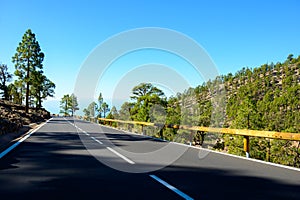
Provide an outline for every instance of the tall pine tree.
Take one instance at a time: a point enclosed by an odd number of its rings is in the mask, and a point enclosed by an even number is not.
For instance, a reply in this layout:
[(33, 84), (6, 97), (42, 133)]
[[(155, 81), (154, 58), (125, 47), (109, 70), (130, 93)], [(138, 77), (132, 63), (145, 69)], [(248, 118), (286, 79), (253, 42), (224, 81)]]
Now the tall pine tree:
[(25, 88), (26, 92), (25, 97), (25, 111), (27, 114), (29, 109), (30, 89), (31, 84), (32, 86), (33, 80), (33, 76), (32, 75), (35, 71), (42, 70), (43, 66), (42, 63), (44, 59), (44, 54), (41, 50), (40, 46), (37, 40), (36, 39), (35, 35), (29, 28), (25, 33), (22, 38), (22, 41), (20, 42), (18, 47), (17, 47), (15, 55), (12, 57), (12, 61), (15, 65), (15, 70), (16, 68), (15, 75), (20, 79), (18, 80), (23, 80), (26, 86)]

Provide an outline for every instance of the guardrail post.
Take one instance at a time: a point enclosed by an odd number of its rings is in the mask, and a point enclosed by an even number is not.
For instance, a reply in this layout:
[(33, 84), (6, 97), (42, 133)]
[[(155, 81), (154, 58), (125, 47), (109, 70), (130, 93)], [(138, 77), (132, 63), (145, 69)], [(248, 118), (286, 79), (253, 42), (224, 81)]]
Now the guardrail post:
[(266, 159), (269, 163), (270, 162), (271, 152), (271, 148), (270, 139), (267, 139), (267, 146), (268, 144), (267, 149)]
[(144, 125), (141, 125), (141, 134), (144, 135)]
[(132, 132), (132, 128), (131, 124), (128, 124), (128, 128), (129, 132)]
[(249, 158), (250, 157), (249, 153), (250, 147), (249, 136), (244, 136), (244, 140), (243, 138), (244, 144), (244, 150), (246, 153), (246, 157)]
[(164, 139), (163, 132), (163, 128), (160, 128), (159, 133), (161, 139), (163, 140)]
[(188, 145), (192, 146), (193, 142), (193, 138), (194, 132), (192, 129), (190, 132), (190, 144)]

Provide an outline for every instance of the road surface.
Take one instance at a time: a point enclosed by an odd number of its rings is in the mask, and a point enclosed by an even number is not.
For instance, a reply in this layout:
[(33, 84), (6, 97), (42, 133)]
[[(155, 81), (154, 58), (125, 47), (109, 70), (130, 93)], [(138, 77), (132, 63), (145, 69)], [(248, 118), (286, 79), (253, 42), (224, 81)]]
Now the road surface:
[[(300, 200), (300, 171), (271, 165), (263, 163), (212, 152), (202, 155), (203, 151), (196, 148), (192, 148), (174, 143), (169, 143), (142, 136), (127, 133), (95, 124), (70, 118), (53, 118), (42, 126), (23, 142), (0, 159), (0, 199), (7, 199), (123, 199), (201, 199), (205, 200), (214, 199), (296, 199)], [(183, 154), (177, 158), (175, 154), (182, 153), (180, 150), (184, 150)], [(163, 152), (159, 152), (165, 147), (170, 148)], [(173, 157), (176, 158), (174, 162), (168, 163)], [(154, 152), (151, 156), (148, 152)]]

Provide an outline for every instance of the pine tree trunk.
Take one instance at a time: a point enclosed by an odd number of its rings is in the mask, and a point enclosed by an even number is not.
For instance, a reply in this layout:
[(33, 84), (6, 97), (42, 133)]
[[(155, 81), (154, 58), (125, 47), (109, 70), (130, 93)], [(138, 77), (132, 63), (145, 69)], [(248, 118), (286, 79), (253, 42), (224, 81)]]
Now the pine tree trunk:
[(26, 98), (25, 105), (25, 113), (28, 113), (29, 109), (29, 82), (25, 83), (27, 84), (26, 89), (26, 93), (25, 100)]
[(65, 116), (67, 116), (67, 110), (68, 100), (66, 100), (65, 105)]
[(29, 58), (27, 61), (27, 74), (26, 76), (27, 80), (26, 85), (26, 89), (25, 104), (25, 113), (28, 113), (29, 109), (29, 85), (30, 87), (29, 82), (30, 69), (29, 62)]
[(38, 106), (39, 109), (43, 107), (42, 106), (41, 103), (42, 105), (41, 98), (39, 98), (38, 103), (39, 101)]

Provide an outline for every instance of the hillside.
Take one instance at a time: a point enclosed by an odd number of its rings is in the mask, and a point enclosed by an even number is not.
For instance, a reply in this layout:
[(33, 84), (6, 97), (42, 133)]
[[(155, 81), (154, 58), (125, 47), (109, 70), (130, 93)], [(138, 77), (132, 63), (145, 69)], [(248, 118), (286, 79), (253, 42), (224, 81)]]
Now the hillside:
[[(215, 79), (195, 88), (191, 88), (173, 98), (168, 104), (169, 110), (175, 110), (177, 104), (181, 105), (181, 113), (177, 111), (177, 118), (181, 119), (181, 123), (188, 123), (194, 125), (220, 127), (225, 127), (241, 129), (261, 130), (285, 132), (300, 133), (300, 55), (296, 59), (290, 54), (284, 63), (266, 64), (254, 69), (244, 68), (234, 74), (229, 74), (220, 76)], [(251, 138), (251, 157), (263, 160), (294, 166), (300, 166), (300, 143), (296, 142), (279, 140), (270, 140), (262, 138)], [(216, 137), (215, 141), (222, 141), (222, 144), (217, 145), (220, 150), (239, 155), (244, 155), (243, 146), (243, 138), (236, 136), (220, 135)], [(194, 143), (201, 143), (199, 135), (194, 136)], [(169, 123), (176, 122), (174, 119), (169, 118)], [(189, 116), (183, 118), (182, 116)]]
[[(149, 83), (142, 83), (132, 89), (132, 93), (131, 102), (124, 102), (120, 110), (112, 109), (107, 118), (125, 120), (141, 121), (159, 123), (188, 125), (210, 127), (217, 127), (284, 132), (296, 133), (300, 133), (300, 56), (294, 59), (293, 55), (289, 55), (283, 63), (278, 62), (276, 63), (264, 64), (259, 67), (253, 69), (249, 68), (244, 68), (234, 74), (230, 73), (226, 75), (219, 76), (194, 88), (190, 88), (167, 99), (164, 96), (162, 91)], [(197, 131), (178, 130), (170, 128), (166, 128), (159, 130), (148, 127), (143, 127), (144, 134), (153, 135), (168, 140), (196, 145), (238, 155), (245, 156), (245, 152), (243, 148), (243, 136), (238, 136), (209, 133)], [(298, 167), (300, 167), (300, 142), (252, 137), (250, 139), (250, 157), (262, 160)], [(134, 127), (136, 132), (140, 131), (139, 125)], [(127, 129), (126, 125), (121, 125), (121, 128)], [(88, 111), (84, 115), (89, 118)]]
[[(266, 64), (254, 69), (244, 68), (234, 74), (221, 75), (217, 78), (195, 88), (191, 88), (173, 98), (170, 107), (174, 107), (176, 102), (180, 104), (182, 108), (191, 114), (197, 110), (199, 115), (195, 115), (196, 119), (191, 119), (194, 125), (211, 126), (238, 128), (244, 128), (260, 130), (270, 130), (296, 132), (300, 132), (299, 120), (300, 100), (300, 56), (294, 59), (291, 54), (284, 63)], [(196, 117), (201, 116), (209, 119), (214, 118), (212, 111), (217, 111), (223, 113), (222, 117), (224, 118), (222, 124), (211, 124), (213, 121), (201, 121)], [(278, 117), (284, 125), (278, 126), (269, 125)], [(260, 124), (256, 121), (258, 116), (264, 122)], [(273, 112), (272, 119), (267, 116)], [(275, 117), (275, 113), (280, 115)]]
[(50, 113), (44, 109), (34, 110), (36, 109), (30, 109), (28, 114), (25, 113), (25, 107), (21, 105), (15, 104), (12, 103), (8, 101), (0, 100), (0, 135), (16, 131), (25, 125), (32, 123), (44, 121), (44, 119), (46, 119), (50, 118)]

